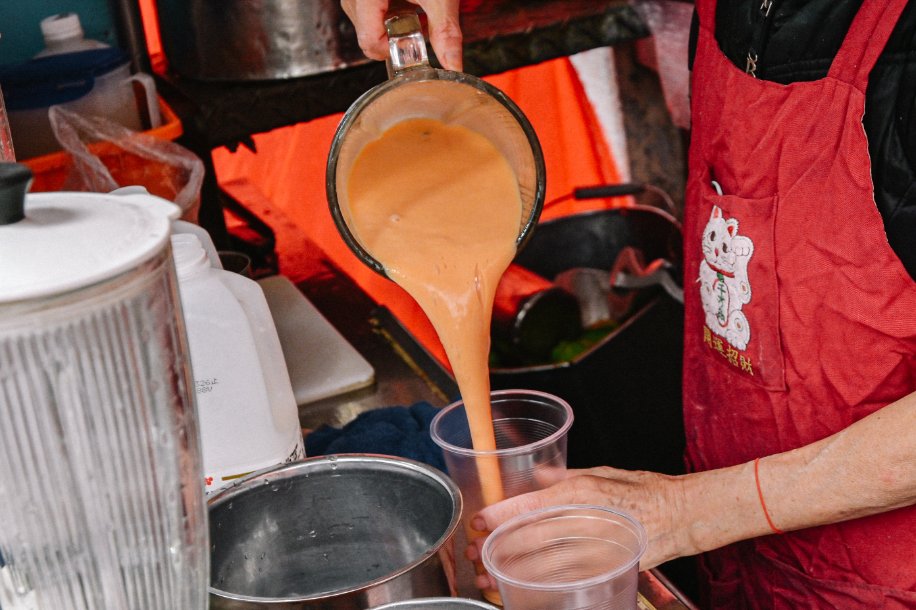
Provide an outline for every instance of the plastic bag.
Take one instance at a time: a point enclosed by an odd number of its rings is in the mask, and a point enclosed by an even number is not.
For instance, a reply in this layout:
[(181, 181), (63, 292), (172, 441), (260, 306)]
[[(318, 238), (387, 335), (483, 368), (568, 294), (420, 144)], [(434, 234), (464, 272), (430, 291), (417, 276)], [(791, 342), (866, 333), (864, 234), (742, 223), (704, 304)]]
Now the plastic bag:
[(5, 107), (2, 91), (0, 91), (0, 162), (15, 162), (15, 156), (8, 118)]
[(196, 223), (200, 202), (200, 194), (204, 173), (203, 162), (190, 151), (174, 142), (134, 131), (102, 117), (82, 115), (58, 106), (52, 106), (49, 111), (51, 126), (63, 149), (72, 156), (73, 163), (61, 190), (107, 193), (121, 187), (138, 185), (144, 187), (153, 194), (176, 203), (182, 210), (181, 219)]

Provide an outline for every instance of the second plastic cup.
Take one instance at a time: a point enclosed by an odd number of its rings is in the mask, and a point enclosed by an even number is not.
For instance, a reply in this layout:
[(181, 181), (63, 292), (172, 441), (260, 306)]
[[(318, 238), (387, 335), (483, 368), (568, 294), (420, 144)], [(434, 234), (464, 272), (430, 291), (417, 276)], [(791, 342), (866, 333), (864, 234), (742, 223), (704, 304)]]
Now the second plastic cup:
[[(448, 473), (461, 490), (464, 502), (463, 522), (469, 540), (485, 535), (470, 528), (469, 519), (486, 505), (484, 498), (506, 498), (548, 487), (565, 477), (567, 453), (567, 434), (573, 422), (573, 413), (569, 404), (556, 396), (532, 390), (502, 390), (491, 392), (491, 412), (497, 447), (495, 451), (480, 451), (473, 448), (464, 402), (459, 401), (443, 408), (432, 420), (430, 430), (433, 441), (442, 448)], [(481, 477), (479, 472), (492, 472), (498, 470), (498, 481)], [(484, 593), (488, 600), (499, 603), (499, 598), (495, 591)], [(478, 571), (482, 570), (482, 564), (478, 564)]]
[(647, 535), (642, 525), (627, 514), (604, 507), (566, 504), (519, 515), (496, 528), (485, 541), (482, 552), (483, 565), (497, 583), (506, 610), (637, 610), (638, 563), (647, 546)]

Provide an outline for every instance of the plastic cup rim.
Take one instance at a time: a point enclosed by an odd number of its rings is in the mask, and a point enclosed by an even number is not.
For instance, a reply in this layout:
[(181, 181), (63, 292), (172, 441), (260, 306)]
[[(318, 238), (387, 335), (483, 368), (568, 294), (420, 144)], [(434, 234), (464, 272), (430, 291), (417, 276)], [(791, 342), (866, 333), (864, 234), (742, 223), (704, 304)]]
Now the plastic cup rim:
[(515, 447), (483, 451), (454, 445), (441, 438), (435, 431), (438, 423), (448, 413), (464, 406), (464, 401), (459, 399), (444, 407), (435, 415), (430, 423), (430, 435), (433, 441), (443, 449), (456, 454), (468, 457), (487, 456), (509, 456), (528, 453), (553, 443), (559, 438), (567, 434), (573, 423), (574, 415), (571, 407), (568, 402), (555, 395), (535, 390), (513, 389), (497, 390), (490, 393), (491, 401), (513, 394), (519, 394), (546, 399), (562, 408), (567, 416), (563, 424), (549, 436), (531, 443)]
[[(512, 586), (539, 591), (562, 591), (594, 586), (613, 579), (628, 571), (638, 564), (648, 545), (648, 535), (643, 525), (628, 513), (610, 507), (582, 504), (567, 504), (543, 508), (518, 515), (498, 526), (487, 536), (481, 551), (481, 559), (487, 571), (498, 580)], [(634, 526), (640, 549), (631, 560), (613, 570), (594, 576), (562, 583), (550, 584), (535, 583), (514, 578), (493, 567), (489, 559), (493, 549), (493, 541), (510, 529), (536, 521), (551, 513), (558, 513), (571, 510), (585, 510), (610, 514), (621, 517)]]

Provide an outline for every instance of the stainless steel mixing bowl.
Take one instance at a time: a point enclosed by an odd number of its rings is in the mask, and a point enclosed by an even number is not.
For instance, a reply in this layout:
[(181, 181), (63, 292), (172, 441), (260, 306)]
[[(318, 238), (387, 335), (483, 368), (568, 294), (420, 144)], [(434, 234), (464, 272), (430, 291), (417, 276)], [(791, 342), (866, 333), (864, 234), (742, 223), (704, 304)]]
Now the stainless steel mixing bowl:
[(383, 604), (417, 598), (451, 595), (454, 583), (453, 540), (462, 509), (461, 495), (454, 483), (437, 469), (410, 460), (381, 456), (354, 454), (312, 458), (254, 474), (219, 492), (209, 500), (211, 563), (210, 609), (215, 610), (283, 609), (362, 610)]
[(186, 78), (210, 81), (254, 81), (293, 78), (318, 74), (369, 62), (360, 49), (352, 23), (344, 16), (339, 0), (156, 0), (163, 49), (172, 69)]

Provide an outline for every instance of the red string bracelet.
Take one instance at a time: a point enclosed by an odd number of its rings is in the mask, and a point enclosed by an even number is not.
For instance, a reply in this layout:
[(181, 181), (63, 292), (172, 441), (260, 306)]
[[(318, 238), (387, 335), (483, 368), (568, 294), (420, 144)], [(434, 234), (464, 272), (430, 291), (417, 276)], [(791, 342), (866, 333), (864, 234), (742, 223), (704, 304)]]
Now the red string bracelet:
[(760, 458), (756, 458), (754, 462), (754, 470), (756, 486), (760, 503), (767, 522), (772, 531), (776, 534), (783, 534), (785, 532), (776, 527), (769, 514), (765, 503), (760, 483), (759, 474), (759, 464)]

